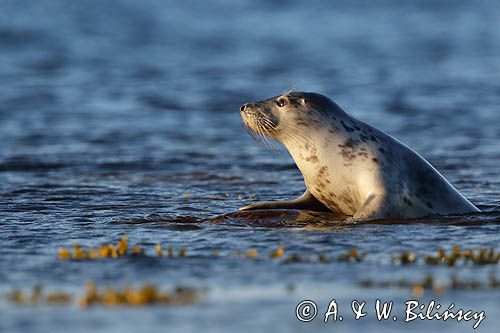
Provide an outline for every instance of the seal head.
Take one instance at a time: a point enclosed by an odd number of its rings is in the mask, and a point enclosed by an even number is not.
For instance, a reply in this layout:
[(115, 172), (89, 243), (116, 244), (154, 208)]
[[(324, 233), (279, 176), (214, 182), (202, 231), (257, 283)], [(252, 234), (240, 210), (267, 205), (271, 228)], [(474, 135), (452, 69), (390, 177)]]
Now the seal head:
[(345, 112), (336, 104), (327, 97), (317, 93), (299, 92), (291, 92), (281, 95), (272, 97), (266, 100), (244, 104), (240, 108), (240, 113), (246, 127), (261, 135), (265, 135), (282, 142), (292, 135), (290, 132), (299, 127), (309, 127), (311, 119), (320, 122), (324, 116), (330, 117), (335, 115), (340, 116), (345, 115)]

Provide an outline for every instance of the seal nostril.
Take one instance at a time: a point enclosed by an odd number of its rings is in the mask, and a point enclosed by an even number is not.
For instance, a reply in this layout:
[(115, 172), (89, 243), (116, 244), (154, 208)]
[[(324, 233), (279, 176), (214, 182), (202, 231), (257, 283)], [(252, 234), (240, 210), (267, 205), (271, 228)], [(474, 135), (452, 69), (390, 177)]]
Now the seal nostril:
[(245, 104), (240, 107), (240, 111), (243, 112), (245, 110), (246, 106), (246, 104)]

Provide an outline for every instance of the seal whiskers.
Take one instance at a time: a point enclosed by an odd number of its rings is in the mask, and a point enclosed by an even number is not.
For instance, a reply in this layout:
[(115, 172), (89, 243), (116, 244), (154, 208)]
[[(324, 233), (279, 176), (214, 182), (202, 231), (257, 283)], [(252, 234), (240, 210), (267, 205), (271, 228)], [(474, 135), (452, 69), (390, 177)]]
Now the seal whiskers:
[(259, 117), (258, 119), (254, 119), (256, 126), (254, 130), (244, 121), (244, 128), (246, 132), (250, 134), (253, 139), (264, 144), (265, 146), (274, 151), (279, 151), (279, 147), (265, 134), (265, 131), (274, 131), (271, 125), (266, 128), (265, 124), (272, 125), (271, 121), (263, 117)]

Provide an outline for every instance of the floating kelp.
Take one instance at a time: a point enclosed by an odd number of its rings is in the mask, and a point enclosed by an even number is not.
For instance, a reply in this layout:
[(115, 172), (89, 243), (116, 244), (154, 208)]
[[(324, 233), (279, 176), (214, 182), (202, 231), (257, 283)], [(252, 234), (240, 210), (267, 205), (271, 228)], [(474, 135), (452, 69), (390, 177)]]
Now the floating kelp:
[[(155, 252), (157, 256), (164, 256), (163, 248), (162, 247), (159, 243), (155, 245)], [(187, 252), (187, 248), (183, 246), (179, 248), (178, 255), (179, 257), (183, 257), (185, 256)], [(167, 256), (170, 257), (174, 257), (174, 250), (173, 246), (169, 246), (167, 249)]]
[(14, 289), (7, 295), (7, 299), (12, 302), (21, 305), (30, 305), (47, 304), (51, 305), (58, 304), (65, 304), (70, 302), (74, 298), (70, 294), (63, 292), (56, 292), (45, 294), (43, 292), (43, 287), (39, 284), (34, 287), (32, 292), (28, 293), (24, 292), (19, 289)]
[[(72, 259), (77, 260), (87, 260), (109, 258), (116, 258), (126, 256), (145, 256), (147, 251), (141, 246), (133, 246), (129, 248), (128, 238), (125, 234), (116, 244), (111, 243), (105, 244), (95, 249), (83, 249), (77, 242), (73, 246), (73, 251), (66, 248), (60, 248), (58, 251), (58, 258), (62, 260), (68, 260)], [(155, 251), (157, 256), (163, 256), (163, 250), (160, 244), (155, 245)], [(187, 249), (186, 247), (180, 247), (178, 255), (182, 257), (186, 255)], [(170, 258), (174, 256), (174, 248), (170, 245), (167, 250), (167, 254)]]
[[(459, 246), (455, 245), (448, 254), (444, 249), (439, 248), (436, 255), (418, 256), (411, 250), (405, 251), (391, 258), (395, 264), (405, 265), (419, 263), (431, 265), (436, 265), (441, 264), (449, 266), (473, 264), (481, 265), (492, 264), (498, 264), (500, 259), (500, 252), (495, 251), (493, 248), (487, 249), (482, 248), (476, 249), (461, 249)], [(91, 259), (114, 258), (125, 256), (147, 256), (146, 250), (140, 246), (129, 247), (128, 236), (124, 236), (115, 244), (111, 243), (105, 244), (96, 249), (85, 249), (75, 242), (72, 249), (60, 248), (58, 251), (58, 258), (62, 260), (75, 259), (73, 260)], [(283, 259), (283, 263), (301, 263), (305, 262), (312, 263), (357, 262), (363, 261), (368, 254), (362, 253), (356, 248), (349, 249), (346, 253), (335, 256), (330, 256), (324, 253), (312, 254), (292, 253), (285, 257), (285, 247), (281, 243), (276, 249), (271, 251), (266, 257), (270, 259)], [(253, 259), (264, 258), (254, 246), (245, 251), (229, 251), (232, 256)], [(160, 257), (175, 257), (174, 247), (170, 245), (165, 252), (161, 244), (156, 244), (154, 248), (154, 253)], [(186, 257), (188, 248), (182, 245), (178, 250), (177, 257)], [(210, 254), (214, 257), (220, 257), (221, 253), (218, 249), (214, 249)]]
[[(250, 248), (244, 252), (236, 251), (231, 252), (232, 256), (240, 258), (256, 259), (260, 258), (260, 254), (257, 248)], [(285, 252), (285, 248), (283, 244), (280, 244), (277, 248), (269, 253), (267, 257), (270, 259), (279, 259), (283, 258)], [(212, 252), (213, 256), (219, 257), (221, 255), (220, 254), (219, 250), (215, 250)]]
[(349, 250), (345, 253), (340, 255), (334, 256), (328, 256), (323, 253), (316, 255), (310, 256), (306, 256), (295, 253), (291, 254), (285, 259), (285, 263), (289, 264), (292, 263), (301, 263), (305, 262), (312, 263), (322, 263), (347, 262), (360, 262), (366, 257), (366, 253), (361, 253), (356, 249), (354, 248)]
[(277, 249), (269, 254), (269, 258), (278, 258), (278, 259), (283, 257), (285, 252), (285, 248), (283, 244), (280, 244)]
[(177, 287), (170, 293), (166, 293), (159, 290), (156, 286), (149, 284), (143, 286), (135, 289), (129, 286), (119, 289), (108, 287), (101, 290), (93, 283), (91, 282), (86, 284), (86, 294), (78, 300), (78, 305), (85, 308), (93, 306), (100, 305), (108, 307), (125, 306), (144, 306), (157, 304), (176, 305), (180, 305), (191, 304), (197, 302), (199, 298), (199, 293), (192, 289), (183, 287)]
[(183, 305), (195, 303), (200, 299), (200, 292), (190, 288), (182, 287), (176, 287), (171, 293), (166, 293), (159, 290), (155, 285), (147, 284), (141, 287), (135, 289), (129, 286), (120, 289), (110, 286), (100, 289), (92, 282), (88, 282), (85, 287), (85, 293), (82, 297), (77, 297), (65, 292), (56, 292), (43, 294), (41, 285), (37, 285), (31, 293), (25, 293), (18, 289), (14, 290), (7, 295), (8, 300), (20, 305), (60, 305), (67, 304), (76, 299), (76, 304), (84, 309), (93, 306), (117, 307), (118, 306), (132, 306), (136, 307), (159, 304), (172, 305)]
[(453, 266), (461, 262), (465, 264), (471, 263), (481, 265), (494, 264), (498, 264), (500, 260), (500, 252), (496, 252), (494, 248), (486, 249), (480, 247), (478, 250), (468, 249), (463, 250), (456, 244), (448, 255), (443, 248), (438, 249), (438, 254), (435, 256), (427, 256), (425, 260), (427, 264), (445, 264), (449, 266)]
[(62, 260), (74, 259), (76, 260), (89, 259), (112, 258), (116, 258), (121, 256), (130, 255), (144, 255), (144, 249), (140, 246), (133, 246), (129, 252), (128, 236), (124, 236), (115, 244), (111, 243), (103, 245), (96, 249), (84, 249), (78, 244), (74, 242), (73, 249), (73, 254), (69, 249), (63, 248), (58, 249), (58, 258)]
[(157, 256), (163, 256), (163, 250), (161, 246), (161, 243), (160, 245), (159, 243), (155, 245), (155, 252)]
[(248, 258), (253, 259), (257, 259), (259, 257), (259, 253), (257, 249), (255, 248), (250, 248), (245, 252), (245, 256)]
[(346, 253), (346, 254), (338, 256), (335, 260), (337, 261), (352, 262), (358, 262), (362, 261), (366, 254), (360, 254), (358, 250), (354, 248), (350, 250)]
[(403, 265), (411, 264), (416, 262), (416, 256), (414, 252), (410, 250), (408, 251), (406, 251), (394, 257), (393, 256), (393, 261), (399, 263)]
[(404, 252), (392, 259), (394, 261), (403, 265), (415, 263), (419, 261), (423, 262), (429, 265), (436, 265), (441, 264), (451, 266), (473, 264), (481, 265), (494, 264), (498, 264), (500, 260), (500, 252), (495, 251), (493, 248), (488, 249), (480, 248), (475, 250), (473, 249), (461, 249), (458, 245), (454, 245), (449, 254), (444, 249), (439, 248), (436, 255), (430, 255), (423, 258), (417, 258), (415, 254), (411, 251)]
[(481, 290), (496, 289), (500, 288), (500, 281), (497, 280), (496, 276), (493, 272), (489, 277), (489, 281), (485, 282), (474, 280), (460, 280), (457, 275), (452, 275), (446, 283), (438, 283), (432, 275), (428, 275), (423, 279), (415, 282), (405, 279), (386, 281), (377, 281), (370, 279), (364, 279), (359, 282), (359, 286), (366, 288), (409, 288), (413, 296), (420, 297), (424, 294), (424, 291), (431, 291), (435, 294), (441, 294), (449, 289), (456, 290)]

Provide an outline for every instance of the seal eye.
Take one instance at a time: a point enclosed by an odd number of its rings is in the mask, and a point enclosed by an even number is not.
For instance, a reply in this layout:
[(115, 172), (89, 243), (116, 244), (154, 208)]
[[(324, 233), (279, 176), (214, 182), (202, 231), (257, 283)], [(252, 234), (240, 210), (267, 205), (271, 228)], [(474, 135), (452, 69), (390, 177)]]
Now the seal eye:
[(277, 100), (276, 103), (278, 106), (279, 107), (284, 107), (286, 104), (286, 100), (282, 98), (282, 99)]

